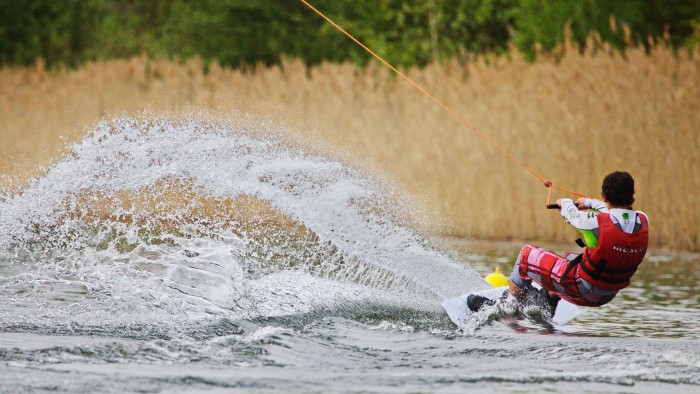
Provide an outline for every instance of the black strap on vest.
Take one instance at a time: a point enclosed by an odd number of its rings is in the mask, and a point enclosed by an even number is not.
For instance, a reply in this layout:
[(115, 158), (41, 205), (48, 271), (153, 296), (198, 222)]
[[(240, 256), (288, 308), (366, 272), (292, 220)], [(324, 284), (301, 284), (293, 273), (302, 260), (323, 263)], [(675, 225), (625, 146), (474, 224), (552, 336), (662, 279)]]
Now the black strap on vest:
[(570, 260), (565, 270), (562, 275), (562, 278), (567, 278), (567, 276), (571, 270), (581, 262), (583, 257), (582, 253), (572, 260)]
[(582, 264), (581, 267), (585, 273), (595, 280), (600, 280), (604, 273), (606, 277), (602, 280), (607, 283), (614, 284), (625, 283), (630, 280), (628, 277), (623, 279), (612, 278), (607, 275), (613, 275), (624, 274), (636, 271), (637, 266), (624, 269), (614, 269), (606, 268), (608, 261), (604, 259), (596, 262), (596, 261), (591, 260), (588, 249), (585, 249), (586, 257), (587, 260), (591, 265), (594, 270), (592, 271), (588, 269), (587, 264)]

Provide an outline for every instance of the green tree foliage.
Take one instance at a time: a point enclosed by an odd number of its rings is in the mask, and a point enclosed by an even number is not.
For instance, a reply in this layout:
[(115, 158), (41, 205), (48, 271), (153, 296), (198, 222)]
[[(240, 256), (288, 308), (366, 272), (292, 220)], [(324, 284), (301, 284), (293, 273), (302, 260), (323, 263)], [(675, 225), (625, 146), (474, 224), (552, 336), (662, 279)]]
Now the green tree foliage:
[[(0, 65), (27, 65), (42, 57), (50, 65), (76, 66), (86, 61), (140, 55), (185, 59), (194, 56), (232, 66), (278, 63), (282, 56), (301, 58), (311, 65), (324, 61), (351, 61), (362, 66), (370, 60), (369, 55), (297, 0), (0, 0)], [(605, 41), (622, 50), (627, 39), (646, 45), (650, 37), (656, 39), (665, 35), (671, 44), (677, 46), (697, 44), (700, 25), (700, 1), (689, 0), (314, 0), (310, 2), (391, 63), (404, 67), (425, 65), (431, 62), (467, 53), (504, 52), (512, 41), (529, 58), (534, 58), (537, 47), (547, 52), (563, 42), (565, 24), (570, 27), (572, 41), (584, 45), (591, 32), (595, 32)], [(622, 26), (627, 26), (632, 35), (626, 36)]]
[[(440, 0), (418, 1), (390, 0), (362, 0), (354, 2), (336, 2), (328, 1), (328, 14), (339, 18), (338, 22), (353, 35), (391, 63), (403, 66), (421, 65), (464, 52), (501, 52), (506, 49), (510, 38), (509, 27), (511, 21), (506, 11), (518, 5), (516, 0)], [(354, 46), (349, 51), (351, 60), (363, 64), (368, 58), (361, 48)], [(323, 35), (339, 37), (332, 26), (326, 24), (321, 28)]]
[(144, 52), (154, 55), (166, 55), (160, 45), (162, 27), (170, 18), (172, 5), (170, 1), (160, 0), (122, 0), (118, 1), (98, 0), (82, 0), (89, 11), (91, 16), (90, 24), (82, 30), (90, 44), (83, 55), (84, 60), (119, 58), (133, 56)]
[(235, 66), (260, 62), (268, 64), (278, 62), (282, 54), (293, 56), (303, 56), (303, 42), (310, 38), (301, 39), (307, 34), (313, 37), (313, 24), (304, 19), (298, 2), (283, 1), (271, 2), (264, 0), (228, 0), (224, 1), (204, 1), (200, 2), (174, 1), (170, 17), (162, 27), (161, 49), (170, 56), (183, 57), (199, 56), (207, 60), (215, 59), (221, 63)]
[(35, 62), (37, 58), (51, 60), (56, 59), (60, 62), (70, 65), (76, 65), (82, 60), (81, 56), (88, 46), (87, 38), (82, 34), (84, 27), (91, 27), (87, 7), (79, 0), (69, 0), (60, 2), (42, 1), (24, 1), (0, 0), (0, 64), (29, 64)]
[[(590, 35), (595, 32), (603, 40), (622, 51), (629, 44), (640, 44), (648, 47), (650, 39), (657, 40), (666, 36), (670, 43), (677, 47), (690, 42), (695, 32), (693, 22), (697, 23), (700, 12), (700, 1), (694, 0), (562, 0), (558, 1), (542, 0), (521, 0), (520, 6), (513, 10), (514, 26), (514, 41), (519, 49), (530, 59), (534, 59), (538, 48), (546, 52), (564, 43), (564, 27), (568, 25), (571, 33), (570, 39), (582, 49)], [(628, 37), (625, 32), (626, 28), (630, 32)]]

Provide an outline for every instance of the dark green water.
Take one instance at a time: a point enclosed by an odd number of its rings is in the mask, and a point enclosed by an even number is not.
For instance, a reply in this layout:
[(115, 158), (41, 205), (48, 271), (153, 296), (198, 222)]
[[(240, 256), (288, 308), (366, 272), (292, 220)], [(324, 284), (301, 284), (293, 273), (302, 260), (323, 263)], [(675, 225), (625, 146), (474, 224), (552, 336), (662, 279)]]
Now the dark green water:
[[(162, 323), (147, 319), (136, 324), (118, 302), (103, 304), (108, 310), (104, 316), (80, 304), (95, 302), (89, 295), (69, 283), (39, 292), (42, 282), (17, 267), (0, 266), (4, 296), (19, 289), (52, 299), (40, 307), (27, 300), (3, 305), (0, 329), (0, 392), (219, 392), (233, 389), (248, 392), (443, 392), (468, 391), (492, 393), (510, 392), (659, 393), (700, 393), (700, 343), (697, 280), (686, 273), (698, 263), (697, 256), (668, 252), (652, 252), (632, 287), (624, 291), (619, 298), (603, 308), (585, 308), (582, 315), (563, 328), (557, 330), (526, 320), (491, 321), (470, 334), (457, 329), (436, 304), (401, 306), (402, 302), (370, 296), (371, 289), (355, 288), (362, 296), (353, 301), (346, 293), (337, 304), (321, 299), (320, 306), (276, 316), (228, 319), (216, 313), (210, 318), (170, 310)], [(497, 265), (503, 268), (517, 251), (518, 245), (494, 243), (459, 243), (462, 262), (485, 274)], [(315, 297), (332, 298), (328, 290), (345, 284), (317, 280), (306, 274), (294, 274), (290, 278), (308, 288), (325, 289)], [(26, 310), (36, 310), (41, 317), (34, 319)], [(81, 324), (80, 313), (92, 318)], [(23, 277), (30, 279), (24, 284), (15, 281)], [(53, 314), (45, 310), (46, 304), (54, 308)], [(163, 312), (159, 306), (153, 313)]]

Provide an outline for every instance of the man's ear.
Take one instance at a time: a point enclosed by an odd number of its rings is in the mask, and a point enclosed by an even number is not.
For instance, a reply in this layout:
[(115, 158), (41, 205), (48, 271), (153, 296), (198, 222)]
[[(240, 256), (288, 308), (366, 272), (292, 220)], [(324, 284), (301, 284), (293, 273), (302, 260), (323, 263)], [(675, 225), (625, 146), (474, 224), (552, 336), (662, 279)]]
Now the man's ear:
[(604, 193), (601, 193), (601, 196), (603, 200), (603, 202), (608, 202), (608, 201)]

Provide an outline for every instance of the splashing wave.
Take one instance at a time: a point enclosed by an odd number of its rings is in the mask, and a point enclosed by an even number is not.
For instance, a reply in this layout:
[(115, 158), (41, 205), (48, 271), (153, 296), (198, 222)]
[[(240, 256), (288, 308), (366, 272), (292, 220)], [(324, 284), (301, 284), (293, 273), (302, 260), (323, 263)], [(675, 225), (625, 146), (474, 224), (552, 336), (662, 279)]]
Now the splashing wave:
[(147, 117), (104, 120), (45, 175), (20, 193), (3, 195), (0, 227), (0, 261), (4, 274), (0, 281), (7, 303), (0, 311), (1, 320), (18, 321), (17, 310), (24, 310), (26, 320), (54, 322), (68, 316), (75, 321), (125, 323), (160, 322), (211, 317), (233, 319), (282, 316), (351, 303), (433, 307), (443, 298), (454, 296), (480, 281), (474, 273), (430, 247), (403, 222), (407, 208), (385, 186), (351, 168), (255, 130), (193, 118), (176, 119)]

